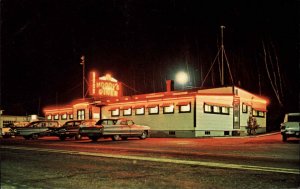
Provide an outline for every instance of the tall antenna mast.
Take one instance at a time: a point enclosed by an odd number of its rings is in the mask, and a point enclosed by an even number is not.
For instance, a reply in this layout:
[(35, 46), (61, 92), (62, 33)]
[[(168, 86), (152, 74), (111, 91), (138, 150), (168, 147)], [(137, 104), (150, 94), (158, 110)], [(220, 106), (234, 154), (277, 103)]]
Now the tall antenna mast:
[(225, 52), (224, 50), (223, 35), (223, 29), (225, 29), (225, 26), (221, 25), (220, 28), (221, 26), (221, 86), (224, 86), (224, 56)]
[(223, 42), (223, 29), (226, 27), (222, 25), (221, 28), (221, 46), (218, 51), (218, 52), (211, 65), (208, 72), (205, 77), (202, 83), (201, 88), (203, 87), (206, 80), (210, 72), (211, 72), (214, 65), (216, 61), (219, 56), (220, 52), (221, 54), (221, 75), (220, 73), (221, 86), (224, 86), (224, 56), (226, 61), (229, 74), (231, 79), (232, 85), (234, 85), (234, 82), (233, 77), (231, 73), (230, 67), (225, 50)]

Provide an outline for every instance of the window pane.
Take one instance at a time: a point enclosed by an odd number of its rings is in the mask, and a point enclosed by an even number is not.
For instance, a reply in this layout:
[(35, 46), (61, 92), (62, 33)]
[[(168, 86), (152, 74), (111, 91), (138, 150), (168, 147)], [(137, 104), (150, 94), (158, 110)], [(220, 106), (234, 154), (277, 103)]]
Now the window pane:
[(57, 114), (54, 116), (54, 120), (58, 120), (59, 119), (59, 115)]
[(85, 110), (78, 110), (77, 113), (77, 118), (80, 120), (85, 120)]
[(66, 120), (67, 118), (67, 114), (63, 114), (61, 117), (62, 120)]
[(211, 106), (206, 104), (205, 103), (204, 110), (206, 112), (211, 112)]
[(145, 112), (145, 108), (138, 108), (140, 109), (136, 109), (136, 115), (143, 115)]
[(220, 113), (220, 107), (216, 106), (213, 106), (213, 112), (218, 113)]
[(222, 113), (224, 113), (228, 114), (229, 112), (229, 108), (227, 107), (222, 107)]
[(119, 109), (117, 109), (115, 110), (112, 111), (112, 116), (119, 116)]
[(180, 106), (180, 112), (190, 112), (191, 111), (191, 107), (189, 103), (188, 105), (184, 106)]
[(50, 116), (49, 114), (47, 117), (47, 120), (51, 120), (52, 118), (51, 114)]
[(164, 113), (173, 113), (174, 111), (174, 106), (172, 105), (170, 106), (164, 107)]
[(257, 111), (255, 110), (253, 110), (253, 116), (257, 116)]
[(124, 111), (124, 113), (122, 114), (127, 115), (131, 115), (132, 113), (132, 109), (130, 108), (122, 111)]
[(153, 108), (149, 108), (149, 113), (152, 114), (157, 114), (159, 112), (158, 107), (159, 106), (157, 106)]

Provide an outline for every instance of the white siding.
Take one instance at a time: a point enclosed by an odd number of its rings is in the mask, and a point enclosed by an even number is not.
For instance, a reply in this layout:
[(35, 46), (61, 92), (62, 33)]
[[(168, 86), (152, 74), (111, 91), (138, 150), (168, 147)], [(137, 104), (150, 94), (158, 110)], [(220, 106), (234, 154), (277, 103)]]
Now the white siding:
[[(224, 135), (224, 131), (232, 131), (233, 129), (233, 110), (232, 106), (233, 98), (232, 96), (213, 96), (198, 95), (196, 98), (196, 136), (205, 136), (205, 131), (210, 131), (210, 136), (217, 136)], [(229, 106), (230, 106), (229, 111), (229, 115), (223, 114), (205, 113), (204, 110), (204, 104), (205, 102), (209, 102), (213, 103), (222, 104)]]
[[(120, 116), (118, 117), (124, 117), (130, 119), (131, 119), (136, 123), (142, 125), (146, 125), (150, 127), (151, 127), (151, 132), (155, 132), (164, 131), (169, 134), (169, 131), (176, 131), (176, 133), (182, 132), (186, 132), (190, 133), (186, 135), (190, 135), (195, 132), (193, 131), (195, 130), (194, 125), (194, 101), (195, 100), (192, 99), (184, 101), (191, 101), (191, 112), (181, 113), (179, 113), (179, 108), (177, 105), (176, 107), (177, 101), (171, 101), (173, 102), (175, 106), (174, 113), (170, 114), (164, 114), (163, 111), (163, 107), (159, 107), (159, 114), (157, 114), (149, 115), (148, 108), (145, 108), (145, 114), (143, 115), (135, 115), (135, 111), (133, 108), (132, 112), (132, 116), (123, 116), (123, 110), (120, 110)], [(116, 117), (111, 117), (111, 112), (108, 110), (112, 107), (116, 107), (116, 105), (110, 107), (109, 106), (105, 107), (103, 107), (102, 112), (102, 118), (118, 118)], [(158, 104), (162, 105), (162, 102), (158, 103)], [(164, 101), (164, 103), (169, 103), (166, 101)], [(194, 137), (194, 133), (193, 136), (189, 137)], [(147, 106), (147, 104), (144, 105)]]

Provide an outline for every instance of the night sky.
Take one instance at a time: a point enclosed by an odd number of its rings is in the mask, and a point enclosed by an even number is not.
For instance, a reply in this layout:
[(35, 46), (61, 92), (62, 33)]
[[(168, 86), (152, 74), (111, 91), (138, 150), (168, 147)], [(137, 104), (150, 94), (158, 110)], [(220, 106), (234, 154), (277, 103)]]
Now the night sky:
[[(30, 114), (42, 114), (42, 108), (47, 105), (64, 104), (82, 96), (82, 67), (80, 63), (80, 56), (85, 54), (87, 74), (89, 70), (98, 70), (101, 76), (109, 72), (115, 78), (139, 92), (127, 90), (127, 95), (165, 91), (165, 79), (175, 79), (176, 72), (182, 70), (190, 74), (190, 81), (185, 87), (193, 88), (200, 87), (220, 47), (220, 26), (225, 24), (224, 35), (224, 42), (226, 53), (234, 80), (234, 84), (254, 93), (270, 97), (270, 108), (280, 108), (284, 111), (299, 111), (299, 16), (298, 11), (299, 1), (273, 0), (267, 1), (257, 0), (247, 1), (153, 0), (1, 0), (1, 104), (0, 108), (5, 110), (5, 114), (21, 115)], [(271, 75), (279, 68), (283, 92), (281, 96), (283, 103), (281, 108), (272, 89), (266, 70), (264, 52), (265, 48), (270, 69), (275, 70)], [(204, 85), (205, 88), (220, 86), (219, 67), (220, 58), (217, 61)], [(225, 85), (232, 85), (227, 67), (225, 67)], [(175, 83), (175, 90), (184, 88)], [(279, 86), (279, 78), (276, 85)]]

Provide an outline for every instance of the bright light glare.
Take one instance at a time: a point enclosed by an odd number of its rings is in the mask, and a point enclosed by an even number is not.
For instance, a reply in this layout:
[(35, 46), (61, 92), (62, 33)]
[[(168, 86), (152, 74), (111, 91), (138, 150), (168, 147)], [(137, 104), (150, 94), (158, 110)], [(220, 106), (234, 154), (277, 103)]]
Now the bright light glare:
[(188, 79), (188, 75), (184, 72), (178, 72), (176, 75), (176, 82), (180, 83), (178, 84), (183, 84), (187, 83)]

